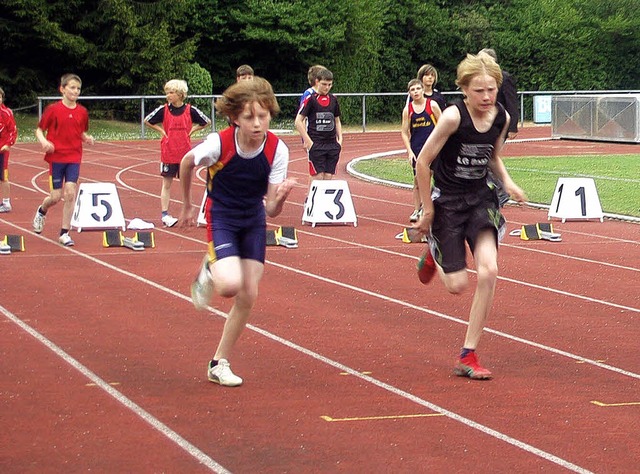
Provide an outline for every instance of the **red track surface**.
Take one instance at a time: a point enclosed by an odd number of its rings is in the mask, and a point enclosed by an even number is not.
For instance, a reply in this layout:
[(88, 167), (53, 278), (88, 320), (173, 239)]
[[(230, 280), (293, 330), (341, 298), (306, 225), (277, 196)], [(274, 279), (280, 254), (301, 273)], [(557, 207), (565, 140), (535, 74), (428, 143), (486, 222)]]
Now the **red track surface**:
[[(472, 293), (451, 297), (438, 280), (426, 287), (419, 284), (413, 266), (423, 246), (403, 244), (393, 237), (406, 224), (411, 208), (409, 191), (359, 181), (348, 176), (343, 168), (353, 157), (402, 148), (398, 132), (347, 135), (339, 178), (348, 180), (358, 217), (358, 226), (301, 226), (302, 204), (306, 188), (306, 160), (297, 137), (287, 137), (292, 159), (289, 173), (300, 181), (283, 215), (269, 223), (298, 227), (299, 249), (269, 248), (261, 294), (251, 322), (232, 358), (234, 371), (246, 379), (242, 388), (222, 388), (206, 381), (205, 369), (217, 343), (229, 302), (215, 299), (211, 312), (196, 312), (188, 298), (189, 286), (205, 248), (203, 230), (155, 229), (157, 248), (140, 252), (102, 247), (100, 232), (74, 233), (75, 247), (66, 249), (57, 243), (61, 206), (51, 209), (42, 236), (31, 233), (31, 219), (47, 188), (43, 156), (35, 145), (16, 145), (11, 166), (13, 213), (0, 216), (0, 234), (24, 234), (27, 251), (0, 257), (3, 284), (0, 289), (0, 472), (225, 472), (637, 472), (640, 461), (640, 360), (637, 355), (640, 332), (640, 226), (614, 221), (555, 223), (563, 242), (526, 242), (507, 236), (500, 251), (501, 272), (494, 308), (479, 350), (483, 363), (495, 373), (493, 381), (479, 382), (453, 376), (451, 369), (463, 338)], [(125, 215), (159, 223), (158, 143), (101, 143), (86, 150), (81, 174), (84, 180), (117, 183)], [(634, 145), (551, 141), (508, 144), (507, 155), (638, 151)], [(546, 220), (546, 211), (507, 206), (509, 229)], [(546, 127), (524, 129), (518, 138), (549, 135)]]

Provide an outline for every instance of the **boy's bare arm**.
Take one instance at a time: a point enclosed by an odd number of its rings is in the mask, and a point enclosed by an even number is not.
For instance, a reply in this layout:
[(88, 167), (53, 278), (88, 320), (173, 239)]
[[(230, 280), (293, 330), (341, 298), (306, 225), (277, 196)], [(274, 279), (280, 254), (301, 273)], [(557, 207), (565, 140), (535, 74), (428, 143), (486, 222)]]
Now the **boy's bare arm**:
[(37, 139), (41, 145), (44, 152), (47, 153), (51, 153), (55, 151), (55, 147), (53, 143), (46, 139), (43, 129), (37, 128), (35, 134)]

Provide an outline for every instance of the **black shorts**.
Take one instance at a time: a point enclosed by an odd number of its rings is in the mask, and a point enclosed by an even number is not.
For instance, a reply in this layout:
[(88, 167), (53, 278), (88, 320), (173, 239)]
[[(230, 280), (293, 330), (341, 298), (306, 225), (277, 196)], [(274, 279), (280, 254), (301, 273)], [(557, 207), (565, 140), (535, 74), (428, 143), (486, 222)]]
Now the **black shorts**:
[(434, 219), (432, 225), (432, 234), (434, 241), (434, 257), (445, 273), (452, 273), (466, 268), (466, 241), (473, 253), (478, 235), (483, 230), (488, 228), (495, 230), (496, 246), (504, 231), (505, 221), (500, 211), (495, 191), (487, 186), (472, 194), (463, 194), (441, 195), (439, 188), (434, 188), (432, 192), (434, 207)]
[(179, 178), (180, 163), (166, 163), (162, 162), (160, 169), (162, 178), (163, 177)]
[(320, 142), (315, 142), (309, 151), (309, 172), (312, 177), (320, 173), (335, 174), (341, 151), (341, 145), (336, 141), (326, 143)]

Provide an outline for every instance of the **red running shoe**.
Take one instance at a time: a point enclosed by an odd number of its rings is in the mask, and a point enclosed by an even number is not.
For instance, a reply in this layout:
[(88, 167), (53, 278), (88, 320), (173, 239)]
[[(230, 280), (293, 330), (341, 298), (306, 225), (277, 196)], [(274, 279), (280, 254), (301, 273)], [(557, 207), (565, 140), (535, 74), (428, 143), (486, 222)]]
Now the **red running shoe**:
[(480, 365), (475, 352), (470, 352), (469, 354), (457, 362), (454, 368), (455, 375), (460, 376), (468, 377), (472, 379), (480, 380), (491, 379), (492, 377), (492, 373)]
[(429, 246), (427, 246), (426, 250), (422, 255), (417, 265), (418, 277), (421, 283), (426, 285), (430, 282), (434, 275), (436, 270), (436, 266), (435, 261), (431, 253)]

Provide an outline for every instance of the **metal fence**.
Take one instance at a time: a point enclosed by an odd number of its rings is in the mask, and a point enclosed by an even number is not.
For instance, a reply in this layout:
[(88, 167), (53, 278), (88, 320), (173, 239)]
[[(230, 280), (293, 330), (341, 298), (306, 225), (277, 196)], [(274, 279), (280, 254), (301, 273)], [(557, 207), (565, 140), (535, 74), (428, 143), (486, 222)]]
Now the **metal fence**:
[[(366, 133), (371, 126), (377, 123), (400, 124), (402, 111), (406, 102), (407, 92), (378, 92), (376, 93), (334, 93), (340, 100), (343, 126), (356, 126)], [(96, 102), (96, 109), (100, 108), (101, 113), (107, 118), (134, 120), (140, 124), (140, 138), (147, 138), (143, 118), (156, 107), (164, 103), (167, 98), (163, 95), (151, 95), (149, 96), (81, 96), (82, 103)], [(615, 90), (606, 90), (602, 91), (518, 91), (520, 110), (519, 123), (535, 120), (536, 98), (547, 98), (550, 105), (550, 97), (573, 95), (640, 94), (638, 90), (627, 91)], [(282, 93), (277, 95), (282, 111), (272, 123), (273, 128), (292, 131), (300, 93)], [(215, 102), (222, 95), (189, 95), (189, 102), (194, 103), (205, 113), (211, 113), (213, 130), (225, 124), (224, 117), (216, 117)], [(38, 116), (40, 117), (46, 102), (61, 100), (59, 96), (38, 96)], [(461, 97), (461, 92), (443, 92), (449, 101)], [(550, 123), (550, 119), (546, 122), (537, 123)]]

